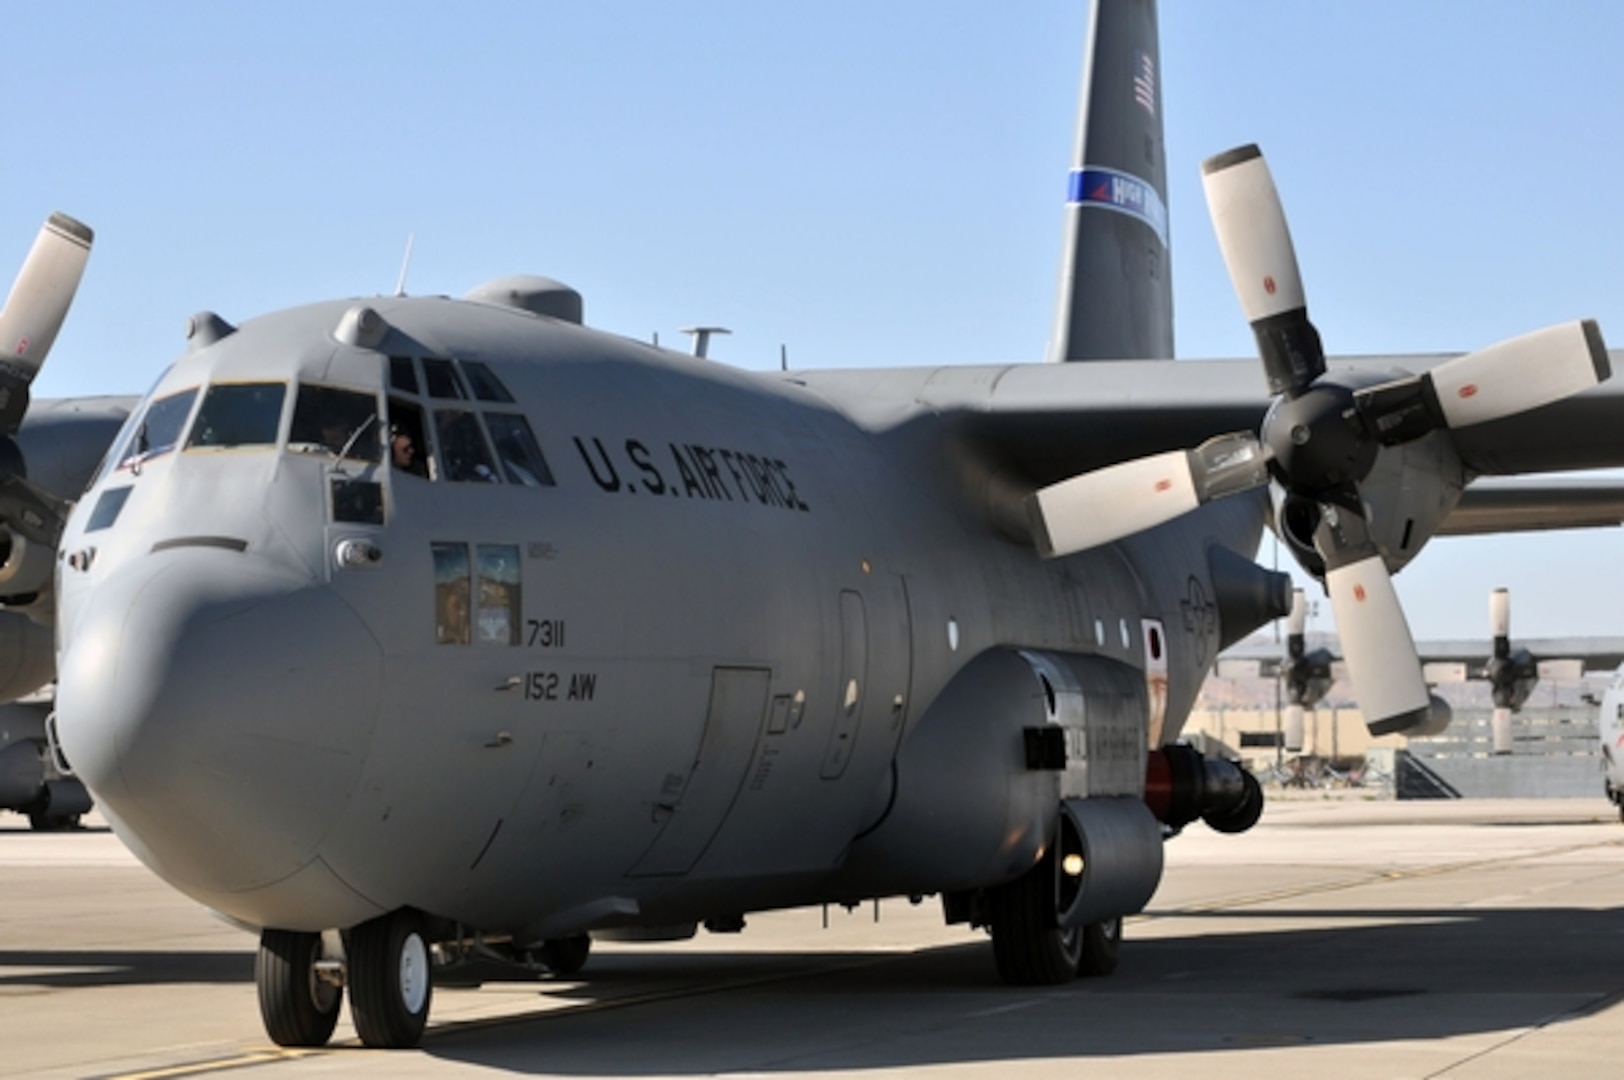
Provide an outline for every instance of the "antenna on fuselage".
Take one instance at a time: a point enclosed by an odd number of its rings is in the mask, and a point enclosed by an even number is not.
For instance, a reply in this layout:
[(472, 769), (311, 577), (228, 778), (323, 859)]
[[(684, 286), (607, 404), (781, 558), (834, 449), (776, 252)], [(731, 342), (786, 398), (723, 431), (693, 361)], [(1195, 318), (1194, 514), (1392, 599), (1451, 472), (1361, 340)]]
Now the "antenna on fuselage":
[(680, 332), (694, 336), (692, 355), (697, 358), (708, 358), (708, 350), (711, 337), (715, 335), (727, 335), (732, 332), (725, 328), (717, 326), (697, 326), (682, 329)]
[(414, 234), (408, 234), (405, 251), (394, 295), (396, 297), (404, 297), (406, 281), (412, 255), (414, 238)]

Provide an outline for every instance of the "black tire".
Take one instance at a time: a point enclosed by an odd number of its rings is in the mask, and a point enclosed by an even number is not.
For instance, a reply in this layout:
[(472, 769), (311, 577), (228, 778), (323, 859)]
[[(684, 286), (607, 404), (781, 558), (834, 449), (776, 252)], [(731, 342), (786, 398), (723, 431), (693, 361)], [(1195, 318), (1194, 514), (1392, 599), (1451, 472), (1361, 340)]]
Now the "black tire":
[(1084, 977), (1104, 976), (1112, 974), (1117, 968), (1122, 937), (1123, 920), (1120, 917), (1089, 924), (1082, 929), (1082, 952), (1077, 972)]
[(255, 966), (255, 978), (261, 1015), (267, 1034), (278, 1045), (288, 1047), (317, 1047), (325, 1045), (333, 1033), (342, 1002), (343, 987), (318, 979), (314, 964), (320, 955), (320, 934), (267, 929), (262, 933)]
[(1225, 812), (1208, 814), (1203, 819), (1213, 830), (1227, 834), (1236, 834), (1245, 832), (1257, 824), (1264, 809), (1265, 797), (1259, 782), (1250, 772), (1243, 770), (1241, 774), (1245, 793), (1242, 802)]
[(415, 1047), (421, 1041), (432, 999), (432, 964), (427, 935), (421, 918), (415, 912), (400, 910), (361, 924), (351, 931), (349, 945), (349, 980), (352, 1018), (362, 1042), (370, 1048), (399, 1049)]
[(553, 975), (567, 977), (580, 971), (588, 959), (592, 940), (588, 935), (582, 934), (570, 937), (546, 940), (541, 947), (540, 953), (542, 961)]
[(1020, 878), (987, 891), (988, 914), (995, 961), (1000, 978), (1008, 985), (1056, 985), (1068, 982), (1077, 976), (1084, 949), (1084, 930), (1061, 928), (1056, 921), (1057, 881), (1053, 860), (1047, 857)]
[(47, 812), (35, 812), (28, 815), (31, 829), (35, 831), (46, 832), (66, 831), (78, 828), (81, 821), (81, 816), (77, 814), (63, 815), (52, 815)]

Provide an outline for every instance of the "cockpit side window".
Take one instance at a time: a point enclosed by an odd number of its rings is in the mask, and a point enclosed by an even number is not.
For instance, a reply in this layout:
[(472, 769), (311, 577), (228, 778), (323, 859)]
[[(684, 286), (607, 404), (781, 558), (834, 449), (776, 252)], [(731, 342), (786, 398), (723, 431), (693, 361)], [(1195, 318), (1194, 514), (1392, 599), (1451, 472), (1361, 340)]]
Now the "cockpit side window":
[(514, 399), (506, 388), (490, 369), (482, 362), (464, 360), (462, 364), (463, 373), (474, 392), (474, 396), (481, 401), (503, 403), (513, 403)]
[(469, 396), (466, 392), (458, 375), (455, 366), (450, 360), (434, 358), (424, 358), (423, 363), (425, 378), (429, 395), (441, 399), (466, 400)]
[(119, 467), (133, 466), (172, 450), (179, 441), (198, 391), (193, 388), (156, 400), (149, 405), (119, 463)]
[(207, 391), (187, 443), (187, 448), (208, 447), (220, 448), (276, 444), (287, 386), (282, 383), (212, 384)]
[(391, 356), (389, 360), (390, 368), (390, 383), (392, 389), (415, 395), (420, 393), (419, 386), (412, 358), (408, 356)]
[(454, 482), (494, 482), (498, 479), (489, 449), (475, 414), (465, 410), (436, 410), (434, 415), (445, 479)]
[(316, 453), (376, 462), (380, 459), (381, 435), (376, 399), (368, 394), (308, 384), (300, 387), (289, 436), (289, 450), (298, 453)]
[(487, 412), (484, 416), (504, 475), (509, 483), (531, 486), (553, 486), (555, 481), (526, 419), (518, 414)]
[(430, 475), (431, 456), (428, 447), (421, 408), (415, 404), (392, 396), (389, 400), (389, 434), (390, 460), (393, 467), (406, 473), (427, 479)]

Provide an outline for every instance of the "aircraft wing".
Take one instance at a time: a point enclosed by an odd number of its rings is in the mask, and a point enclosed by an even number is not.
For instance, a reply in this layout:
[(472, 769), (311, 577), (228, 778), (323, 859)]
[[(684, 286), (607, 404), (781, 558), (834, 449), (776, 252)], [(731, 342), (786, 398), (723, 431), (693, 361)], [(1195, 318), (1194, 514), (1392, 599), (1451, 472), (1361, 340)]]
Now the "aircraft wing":
[[(1610, 672), (1624, 664), (1624, 637), (1549, 637), (1518, 639), (1515, 645), (1535, 657), (1540, 679), (1576, 679), (1586, 672)], [(1417, 641), (1417, 654), (1427, 670), (1427, 681), (1434, 684), (1488, 679), (1487, 665), (1495, 653), (1492, 640), (1476, 639)], [(1281, 677), (1291, 664), (1283, 643), (1250, 638), (1225, 649), (1218, 658), (1214, 674), (1221, 679), (1273, 679)], [(1340, 645), (1334, 636), (1320, 635), (1310, 643), (1310, 648), (1326, 648), (1335, 660), (1338, 679), (1343, 677)]]
[[(1234, 431), (1256, 431), (1269, 402), (1263, 371), (1255, 359), (1236, 360), (1140, 361), (795, 372), (784, 376), (822, 395), (867, 426), (881, 430), (906, 421), (913, 411), (898, 409), (899, 400), (950, 418), (993, 459), (1040, 485), (1111, 464), (1196, 444), (1207, 437)], [(1468, 471), (1477, 477), (1624, 467), (1624, 380), (1615, 379), (1580, 394), (1512, 417), (1449, 432)], [(1624, 484), (1548, 483), (1522, 486), (1473, 485), (1450, 531), (1460, 533), (1526, 530), (1537, 515), (1564, 517), (1561, 527), (1618, 523), (1624, 515)], [(1330, 372), (1372, 381), (1430, 369), (1453, 356), (1430, 354), (1332, 359)], [(1615, 369), (1624, 367), (1623, 351), (1609, 354)]]
[[(1578, 671), (1611, 671), (1624, 662), (1624, 637), (1549, 637), (1545, 638), (1517, 638), (1515, 644), (1517, 648), (1526, 650), (1543, 665), (1567, 662), (1578, 663)], [(1492, 641), (1485, 638), (1472, 640), (1417, 641), (1417, 649), (1425, 664), (1460, 664), (1465, 666), (1468, 678), (1484, 678), (1484, 667), (1494, 650)]]
[(1470, 485), (1438, 531), (1440, 535), (1466, 535), (1575, 528), (1614, 527), (1624, 523), (1624, 478), (1486, 478)]

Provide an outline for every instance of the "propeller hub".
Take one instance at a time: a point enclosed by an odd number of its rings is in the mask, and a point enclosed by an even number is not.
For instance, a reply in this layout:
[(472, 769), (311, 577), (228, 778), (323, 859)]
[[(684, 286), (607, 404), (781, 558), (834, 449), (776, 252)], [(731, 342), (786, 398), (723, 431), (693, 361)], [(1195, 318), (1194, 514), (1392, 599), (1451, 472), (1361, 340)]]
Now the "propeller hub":
[(1370, 473), (1380, 448), (1369, 436), (1355, 406), (1353, 392), (1346, 387), (1321, 380), (1296, 397), (1278, 397), (1271, 406), (1262, 424), (1261, 437), (1272, 453), (1275, 477), (1293, 494), (1309, 498), (1354, 485)]

